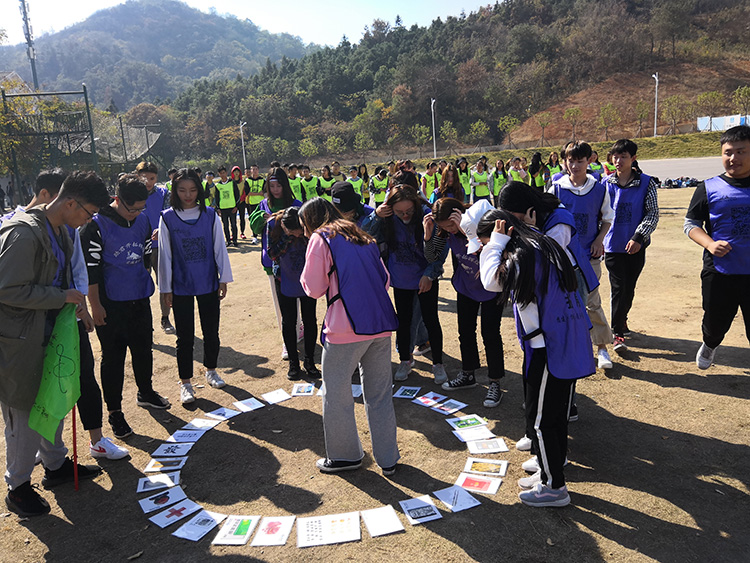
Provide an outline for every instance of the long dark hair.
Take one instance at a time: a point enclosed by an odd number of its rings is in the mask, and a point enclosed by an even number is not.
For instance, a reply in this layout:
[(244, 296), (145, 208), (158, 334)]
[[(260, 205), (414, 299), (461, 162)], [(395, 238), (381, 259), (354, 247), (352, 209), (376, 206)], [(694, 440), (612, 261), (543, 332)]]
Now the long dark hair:
[(525, 213), (529, 208), (533, 208), (536, 213), (537, 223), (537, 227), (541, 229), (549, 215), (553, 210), (560, 206), (560, 200), (554, 194), (543, 192), (533, 188), (524, 182), (511, 181), (501, 190), (498, 199), (498, 207), (510, 212)]
[(183, 210), (182, 203), (178, 195), (177, 190), (180, 181), (187, 180), (192, 181), (198, 189), (197, 202), (202, 212), (206, 210), (206, 206), (205, 201), (206, 197), (200, 176), (191, 168), (180, 168), (177, 172), (172, 181), (172, 188), (170, 194), (170, 206), (177, 210)]
[[(270, 170), (266, 179), (266, 197), (270, 210), (277, 206), (277, 202), (281, 202), (281, 207), (286, 208), (292, 206), (295, 199), (286, 172), (280, 167), (275, 167)], [(270, 182), (272, 179), (276, 179), (282, 186), (282, 197), (279, 199), (274, 198), (271, 193)]]
[(319, 230), (326, 233), (330, 238), (340, 235), (350, 242), (362, 246), (375, 242), (374, 238), (362, 230), (354, 223), (345, 219), (332, 203), (323, 198), (313, 198), (304, 203), (299, 210), (299, 220), (308, 232), (313, 233)]
[[(414, 205), (414, 213), (411, 220), (405, 227), (412, 230), (417, 244), (422, 244), (424, 233), (422, 221), (424, 216), (422, 206), (427, 204), (421, 196), (419, 192), (410, 185), (400, 184), (391, 188), (384, 203), (392, 208), (394, 204), (404, 201), (411, 201)], [(385, 218), (383, 228), (385, 242), (391, 252), (395, 251), (397, 246), (394, 224), (394, 220), (400, 220), (394, 215)]]
[(281, 211), (274, 213), (270, 219), (275, 221), (274, 226), (269, 235), (270, 241), (274, 243), (280, 239), (284, 232), (283, 227), (289, 230), (294, 230), (302, 228), (298, 214), (299, 210), (295, 207), (289, 207)]
[[(442, 198), (446, 196), (446, 193), (452, 193), (454, 198), (459, 199), (465, 199), (465, 194), (463, 186), (460, 182), (457, 168), (453, 163), (449, 163), (443, 170), (441, 180), (438, 189), (439, 197)], [(449, 170), (453, 175), (453, 180), (452, 184), (448, 184), (447, 177)]]
[[(458, 210), (463, 214), (467, 208), (463, 202), (455, 198), (447, 197), (438, 200), (433, 204), (432, 211), (435, 222), (449, 220), (454, 210)], [(444, 237), (449, 234), (438, 227), (438, 235)], [(464, 237), (460, 232), (455, 236)]]

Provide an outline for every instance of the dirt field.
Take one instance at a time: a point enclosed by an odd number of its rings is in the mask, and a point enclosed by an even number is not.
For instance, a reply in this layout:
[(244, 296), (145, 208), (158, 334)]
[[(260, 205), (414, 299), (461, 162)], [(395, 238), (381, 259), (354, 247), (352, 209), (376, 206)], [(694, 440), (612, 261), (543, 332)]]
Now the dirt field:
[[(136, 407), (132, 374), (126, 386), (126, 415), (136, 434), (126, 440), (132, 459), (102, 462), (105, 474), (75, 492), (71, 486), (43, 493), (53, 506), (51, 515), (24, 521), (6, 513), (0, 521), (0, 560), (10, 562), (125, 561), (140, 553), (138, 561), (197, 562), (216, 557), (223, 561), (592, 561), (735, 562), (748, 560), (750, 491), (747, 463), (750, 458), (750, 356), (740, 314), (717, 354), (716, 365), (706, 372), (698, 371), (693, 360), (700, 341), (699, 248), (682, 234), (681, 225), (692, 189), (660, 191), (662, 218), (648, 253), (629, 323), (633, 332), (630, 349), (606, 375), (601, 371), (578, 383), (580, 420), (570, 425), (570, 465), (565, 469), (573, 503), (564, 509), (533, 509), (520, 504), (516, 480), (525, 474), (520, 466), (529, 456), (512, 448), (523, 433), (520, 355), (510, 315), (502, 320), (507, 371), (504, 400), (496, 410), (482, 407), (486, 370), (478, 371), (480, 387), (454, 394), (471, 405), (464, 411), (489, 417), (491, 429), (506, 440), (511, 452), (486, 456), (510, 461), (508, 473), (496, 496), (479, 495), (482, 506), (423, 525), (410, 527), (399, 510), (406, 532), (372, 539), (363, 525), (361, 542), (300, 550), (296, 546), (296, 527), (285, 547), (213, 547), (213, 532), (197, 544), (170, 536), (176, 525), (163, 530), (150, 523), (137, 504), (136, 483), (152, 452), (171, 433), (196, 416), (233, 402), (280, 388), (291, 390), (281, 356), (281, 337), (270, 303), (268, 282), (259, 265), (259, 249), (248, 244), (230, 250), (235, 278), (222, 308), (220, 372), (229, 384), (224, 390), (199, 389), (199, 399), (187, 409), (179, 404), (173, 336), (154, 331), (155, 387), (175, 404), (169, 411), (150, 411)], [(193, 449), (181, 477), (187, 496), (210, 510), (227, 514), (311, 516), (370, 509), (451, 486), (462, 470), (469, 451), (451, 434), (442, 415), (400, 399), (396, 403), (402, 461), (395, 478), (385, 479), (373, 461), (361, 399), (357, 399), (357, 415), (366, 455), (363, 469), (339, 476), (319, 474), (313, 463), (324, 454), (320, 398), (299, 397), (241, 415), (212, 429)], [(441, 312), (449, 375), (460, 369), (455, 311), (455, 293), (448, 281), (440, 281)], [(422, 359), (406, 384), (437, 390)], [(85, 441), (79, 437), (82, 462), (90, 463)], [(606, 297), (610, 291), (605, 274), (601, 289)], [(40, 482), (43, 471), (37, 467), (32, 482)], [(65, 443), (72, 443), (69, 423)]]

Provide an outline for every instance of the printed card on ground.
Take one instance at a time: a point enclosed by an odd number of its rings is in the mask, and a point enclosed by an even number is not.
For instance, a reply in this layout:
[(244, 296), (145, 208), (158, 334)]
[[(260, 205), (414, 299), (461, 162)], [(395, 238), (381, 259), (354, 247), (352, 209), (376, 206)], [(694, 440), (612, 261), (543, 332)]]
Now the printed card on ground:
[(442, 516), (431, 498), (427, 494), (416, 498), (403, 501), (398, 501), (410, 524), (415, 525), (442, 518)]
[(230, 419), (242, 413), (228, 408), (222, 407), (210, 412), (205, 414), (205, 416), (221, 421)]
[(172, 535), (192, 541), (198, 541), (225, 519), (226, 515), (203, 510), (175, 531)]
[(161, 528), (164, 528), (183, 519), (192, 514), (202, 509), (202, 507), (190, 499), (186, 499), (149, 518), (150, 521)]
[(503, 480), (497, 478), (493, 478), (486, 476), (475, 474), (461, 473), (455, 484), (469, 491), (488, 494), (495, 494)]
[(431, 392), (424, 395), (413, 400), (413, 402), (422, 406), (428, 407), (432, 407), (448, 397), (434, 392)]
[(495, 438), (496, 436), (489, 430), (487, 426), (479, 426), (475, 427), (465, 428), (458, 430), (452, 430), (453, 434), (463, 442), (466, 442), (480, 440)]
[(445, 415), (449, 415), (459, 411), (468, 406), (467, 404), (452, 399), (432, 407), (432, 411), (433, 410), (440, 413)]
[(315, 385), (311, 383), (298, 383), (294, 384), (291, 395), (294, 396), (313, 396), (315, 392)]
[(404, 527), (392, 505), (387, 505), (378, 508), (362, 511), (360, 513), (368, 531), (371, 537), (375, 537), (389, 534), (397, 532), (404, 531)]
[(181, 487), (177, 486), (160, 492), (145, 498), (139, 501), (139, 505), (145, 514), (151, 513), (185, 499), (186, 495)]
[(414, 399), (417, 395), (421, 389), (421, 387), (415, 387), (403, 386), (392, 396), (395, 398)]
[(470, 453), (477, 454), (508, 452), (509, 450), (503, 438), (495, 437), (490, 439), (476, 440), (467, 442), (468, 448)]
[(253, 397), (240, 401), (237, 401), (232, 404), (239, 410), (243, 412), (248, 412), (259, 409), (264, 407), (265, 405), (257, 399)]
[(266, 402), (270, 404), (276, 404), (292, 398), (287, 392), (282, 389), (278, 389), (261, 395)]
[(222, 422), (222, 421), (214, 419), (208, 419), (196, 418), (181, 428), (184, 430), (209, 430), (213, 428)]
[(472, 458), (468, 458), (464, 468), (464, 472), (490, 475), (494, 477), (505, 477), (508, 465), (508, 461), (476, 458)]
[(455, 485), (432, 493), (452, 512), (457, 512), (478, 506), (482, 503), (463, 488)]
[(194, 443), (204, 436), (206, 431), (196, 430), (177, 430), (165, 441), (174, 443), (177, 442), (192, 442)]
[(361, 540), (359, 512), (351, 512), (339, 514), (297, 519), (297, 547), (307, 547), (321, 545), (327, 545)]
[(486, 426), (488, 422), (483, 418), (475, 414), (446, 419), (446, 422), (452, 426), (456, 430), (479, 427), (480, 426)]
[(161, 457), (186, 456), (195, 443), (163, 443), (152, 453), (152, 457), (158, 458)]
[(187, 456), (183, 457), (178, 457), (158, 459), (151, 459), (144, 470), (145, 473), (156, 472), (167, 472), (181, 469), (185, 464), (188, 458)]
[(355, 399), (361, 396), (363, 391), (362, 390), (362, 385), (360, 384), (352, 384), (352, 395)]
[(285, 545), (292, 529), (296, 516), (284, 516), (280, 517), (264, 517), (258, 525), (258, 530), (251, 543), (251, 546), (266, 546)]
[(260, 515), (252, 516), (238, 516), (230, 515), (227, 519), (217, 535), (211, 543), (215, 545), (245, 545), (248, 541), (257, 524), (260, 519)]
[(179, 484), (180, 476), (180, 472), (178, 471), (168, 473), (163, 473), (146, 477), (140, 478), (138, 482), (137, 493), (151, 493), (160, 489), (172, 487)]

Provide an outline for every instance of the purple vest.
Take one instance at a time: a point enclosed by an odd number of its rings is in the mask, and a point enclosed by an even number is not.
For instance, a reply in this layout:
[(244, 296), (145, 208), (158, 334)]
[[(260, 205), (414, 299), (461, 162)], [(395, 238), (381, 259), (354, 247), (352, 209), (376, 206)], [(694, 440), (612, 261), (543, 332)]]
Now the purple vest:
[[(280, 280), (281, 291), (284, 296), (292, 298), (304, 297), (306, 295), (300, 281), (300, 277), (305, 265), (305, 258), (307, 247), (307, 238), (296, 237), (290, 243), (285, 253), (278, 258), (278, 276)], [(267, 223), (267, 230), (269, 233), (275, 228), (275, 221), (272, 220)]]
[(704, 181), (708, 203), (712, 238), (717, 241), (724, 240), (731, 244), (732, 250), (723, 257), (712, 256), (714, 265), (717, 271), (723, 274), (731, 274), (746, 275), (750, 274), (750, 188), (733, 187), (721, 178), (717, 176)]
[[(560, 286), (557, 267), (550, 263), (549, 272), (546, 280), (542, 278), (542, 254), (537, 252), (535, 268), (535, 292), (539, 313), (541, 334), (543, 334), (547, 351), (547, 360), (549, 373), (559, 379), (579, 379), (593, 374), (596, 370), (589, 331), (592, 325), (577, 292), (567, 292)], [(537, 334), (525, 335), (518, 311), (518, 307), (514, 302), (514, 312), (519, 343), (524, 351), (525, 363), (524, 373), (527, 373), (532, 350), (528, 340)]]
[[(155, 186), (146, 201), (146, 207), (142, 214), (145, 214), (148, 218), (151, 225), (158, 226), (160, 217), (165, 205), (169, 197), (169, 192), (166, 188)], [(154, 251), (158, 246), (158, 240), (152, 240), (151, 247)]]
[[(261, 237), (261, 263), (264, 268), (273, 268), (273, 262), (267, 253), (268, 243), (268, 229), (264, 227)], [(269, 214), (275, 213), (270, 209), (267, 197), (259, 204), (259, 208), (263, 211)], [(298, 208), (302, 206), (302, 202), (295, 199), (292, 203), (291, 207), (296, 207)]]
[(162, 211), (162, 217), (169, 231), (172, 253), (172, 290), (175, 295), (188, 296), (196, 296), (211, 293), (218, 290), (218, 272), (214, 252), (214, 225), (216, 214), (215, 210), (207, 207), (205, 212), (200, 213), (198, 220), (192, 224), (183, 221), (172, 208)]
[(478, 254), (467, 254), (467, 240), (463, 237), (459, 237), (453, 234), (449, 234), (448, 239), (448, 243), (457, 261), (457, 266), (451, 280), (455, 290), (477, 302), (484, 302), (495, 298), (499, 295), (494, 292), (490, 292), (483, 288), (479, 275), (479, 258)]
[(575, 222), (575, 229), (582, 248), (590, 260), (591, 256), (591, 247), (599, 232), (599, 216), (606, 189), (600, 182), (596, 182), (591, 190), (586, 195), (578, 195), (570, 190), (563, 188), (558, 184), (553, 184), (555, 194), (572, 214)]
[(99, 214), (95, 215), (94, 219), (99, 227), (103, 243), (102, 256), (104, 285), (107, 298), (113, 301), (131, 301), (148, 298), (154, 293), (155, 287), (151, 277), (144, 265), (143, 258), (145, 242), (152, 232), (150, 221), (145, 213), (141, 213), (136, 219), (131, 227), (123, 227), (118, 225), (110, 219)]
[(650, 177), (641, 173), (640, 185), (636, 187), (622, 188), (616, 182), (607, 182), (607, 187), (615, 214), (613, 223), (604, 240), (605, 253), (626, 253), (625, 247), (635, 233), (636, 229), (644, 217), (645, 212), (644, 208)]
[(368, 205), (364, 204), (362, 214), (356, 221), (357, 226), (361, 228), (362, 224), (375, 210), (375, 209)]
[(389, 252), (387, 265), (391, 278), (391, 284), (394, 288), (410, 290), (415, 290), (419, 288), (419, 282), (428, 265), (424, 252), (422, 240), (417, 241), (412, 228), (413, 223), (405, 224), (398, 218), (393, 215), (392, 219), (396, 240), (396, 249)]
[(383, 268), (377, 244), (359, 245), (349, 242), (341, 235), (331, 237), (324, 230), (318, 232), (329, 246), (333, 263), (329, 277), (335, 271), (338, 282), (338, 295), (327, 295), (328, 307), (340, 298), (355, 335), (373, 335), (396, 330), (398, 326), (398, 320), (386, 288), (387, 275)]
[(574, 215), (564, 208), (557, 208), (550, 213), (543, 227), (543, 231), (545, 234), (554, 226), (562, 223), (571, 227), (572, 234), (568, 249), (575, 258), (578, 267), (581, 271), (590, 293), (599, 286), (599, 281), (590, 263), (590, 252), (587, 253), (582, 247), (577, 232)]

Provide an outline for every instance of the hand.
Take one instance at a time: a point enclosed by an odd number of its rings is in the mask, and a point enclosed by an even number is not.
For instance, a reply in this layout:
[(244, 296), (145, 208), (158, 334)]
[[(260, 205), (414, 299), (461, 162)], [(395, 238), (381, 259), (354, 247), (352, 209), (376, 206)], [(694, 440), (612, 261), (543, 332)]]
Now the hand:
[(434, 230), (435, 224), (434, 217), (432, 213), (427, 213), (423, 218), (424, 241), (429, 241), (431, 238)]
[(418, 293), (425, 293), (430, 291), (432, 287), (433, 281), (429, 277), (421, 276), (419, 283), (419, 288)]
[(221, 283), (219, 284), (218, 295), (219, 299), (222, 300), (226, 297), (227, 291), (228, 288), (227, 283)]
[(165, 293), (161, 294), (164, 305), (169, 308), (172, 308), (173, 304), (173, 293), (169, 292), (171, 293)]
[(105, 320), (107, 315), (106, 316), (106, 311), (101, 304), (97, 305), (92, 303), (92, 313), (94, 324), (97, 326), (103, 326), (107, 324)]
[(604, 251), (603, 242), (595, 240), (591, 247), (591, 258), (599, 258), (603, 255)]
[(156, 229), (154, 229), (151, 236), (151, 240), (153, 241), (157, 241), (158, 239), (158, 228)]
[(456, 227), (459, 231), (465, 234), (461, 226), (461, 222), (463, 215), (458, 209), (454, 209), (449, 218), (449, 219)]
[(495, 220), (495, 227), (493, 230), (493, 232), (508, 236), (510, 236), (514, 229), (512, 226), (506, 229), (506, 220)]
[(64, 290), (65, 294), (65, 303), (72, 303), (78, 305), (83, 304), (85, 297), (82, 293), (77, 290), (73, 289)]
[(376, 215), (381, 218), (386, 218), (393, 215), (393, 211), (391, 207), (390, 206), (385, 204), (381, 204), (376, 210)]
[(523, 219), (524, 223), (534, 226), (536, 226), (536, 213), (533, 207), (529, 207), (531, 208), (528, 208), (525, 214)]
[(82, 305), (77, 306), (76, 314), (77, 318), (82, 322), (85, 330), (90, 333), (94, 330), (94, 322), (86, 307)]
[(641, 250), (642, 246), (640, 243), (638, 243), (633, 240), (629, 240), (626, 246), (626, 253), (631, 254), (635, 254)]
[(713, 256), (722, 257), (724, 256), (732, 250), (732, 246), (729, 242), (722, 240), (715, 241), (706, 247), (707, 249)]

